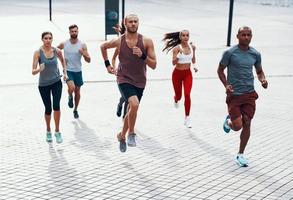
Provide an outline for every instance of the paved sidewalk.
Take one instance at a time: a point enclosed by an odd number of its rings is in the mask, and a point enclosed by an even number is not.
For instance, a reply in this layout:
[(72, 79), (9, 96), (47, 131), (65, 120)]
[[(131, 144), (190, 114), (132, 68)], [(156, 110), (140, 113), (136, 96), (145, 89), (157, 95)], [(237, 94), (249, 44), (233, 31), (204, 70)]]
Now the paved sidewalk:
[[(247, 148), (247, 155), (251, 165), (247, 168), (239, 168), (233, 161), (238, 146), (239, 136), (236, 132), (225, 136), (221, 128), (225, 112), (224, 97), (222, 88), (214, 87), (207, 92), (203, 89), (207, 84), (218, 85), (219, 81), (207, 79), (196, 80), (193, 95), (192, 111), (193, 129), (186, 129), (183, 125), (183, 112), (182, 103), (179, 111), (172, 107), (171, 96), (171, 86), (169, 81), (149, 81), (142, 103), (137, 123), (138, 143), (137, 148), (130, 148), (123, 154), (119, 152), (115, 134), (120, 130), (121, 120), (115, 116), (115, 107), (119, 96), (114, 83), (102, 83), (86, 84), (83, 89), (84, 96), (80, 109), (81, 120), (73, 120), (72, 111), (66, 107), (66, 96), (64, 91), (62, 102), (63, 107), (61, 125), (64, 136), (64, 143), (58, 146), (55, 141), (50, 146), (45, 142), (43, 122), (41, 115), (43, 109), (41, 104), (36, 86), (13, 86), (5, 88), (1, 87), (1, 128), (0, 141), (1, 163), (0, 172), (1, 178), (0, 199), (212, 199), (292, 199), (293, 195), (292, 116), (292, 95), (286, 99), (280, 98), (292, 89), (291, 78), (272, 78), (270, 92), (259, 90), (258, 109), (253, 123), (251, 140)], [(13, 100), (11, 96), (11, 90), (15, 91)], [(166, 95), (161, 95), (161, 90), (166, 91)], [(32, 95), (26, 96), (26, 92)], [(103, 94), (98, 93), (102, 90)]]
[[(241, 3), (236, 5), (235, 24), (250, 23), (256, 28), (252, 44), (262, 52), (264, 69), (268, 76), (269, 88), (265, 91), (256, 80), (256, 89), (259, 94), (256, 114), (252, 124), (252, 133), (246, 152), (250, 165), (246, 168), (239, 168), (233, 160), (238, 150), (239, 134), (234, 132), (224, 136), (222, 125), (226, 112), (225, 97), (223, 88), (216, 76), (217, 64), (224, 49), (226, 31), (222, 31), (221, 26), (226, 30), (226, 18), (224, 9), (228, 1), (193, 1), (199, 4), (191, 4), (192, 0), (186, 0), (190, 6), (174, 1), (144, 1), (142, 9), (139, 1), (129, 0), (127, 10), (138, 10), (142, 19), (141, 32), (154, 38), (159, 64), (155, 71), (148, 70), (149, 80), (142, 100), (137, 121), (138, 146), (134, 148), (128, 148), (127, 153), (120, 153), (116, 136), (122, 125), (121, 119), (115, 116), (119, 93), (113, 77), (105, 72), (98, 47), (103, 38), (103, 32), (96, 27), (90, 28), (95, 20), (99, 25), (103, 23), (103, 13), (94, 14), (94, 5), (103, 10), (103, 3), (75, 0), (70, 4), (66, 1), (56, 4), (57, 11), (54, 24), (49, 23), (41, 12), (40, 6), (45, 10), (45, 4), (30, 0), (25, 3), (16, 0), (9, 2), (0, 2), (0, 13), (8, 13), (4, 16), (0, 15), (0, 25), (5, 36), (0, 38), (0, 42), (6, 49), (0, 48), (1, 68), (0, 99), (0, 199), (99, 199), (175, 199), (230, 199), (251, 199), (286, 200), (293, 199), (293, 134), (292, 130), (293, 114), (293, 83), (292, 56), (293, 41), (288, 39), (293, 33), (292, 16), (292, 8), (282, 8)], [(61, 128), (64, 138), (64, 144), (49, 144), (45, 142), (43, 114), (43, 106), (36, 86), (37, 78), (30, 75), (30, 69), (33, 50), (40, 45), (40, 32), (52, 28), (56, 44), (67, 36), (67, 25), (71, 23), (73, 15), (81, 28), (82, 37), (88, 44), (94, 62), (84, 66), (85, 84), (82, 89), (82, 98), (79, 111), (80, 119), (74, 120), (72, 110), (67, 107), (66, 85), (63, 85)], [(192, 22), (192, 37), (197, 41), (199, 73), (195, 75), (192, 93), (192, 129), (186, 129), (183, 124), (184, 113), (182, 101), (178, 110), (173, 107), (172, 95), (170, 56), (160, 52), (161, 46), (160, 40), (164, 32), (176, 29), (170, 28), (176, 24), (188, 27)], [(161, 15), (154, 23), (150, 11), (158, 12), (159, 8), (163, 9)], [(193, 18), (179, 18), (175, 8), (184, 8), (186, 12), (184, 16)], [(32, 20), (24, 26), (20, 19)], [(18, 15), (15, 9), (21, 11), (23, 15)], [(19, 32), (8, 33), (8, 29)], [(249, 22), (249, 16), (256, 19)], [(213, 27), (208, 24), (214, 20)], [(86, 14), (81, 8), (88, 9)], [(35, 8), (29, 7), (30, 2)]]

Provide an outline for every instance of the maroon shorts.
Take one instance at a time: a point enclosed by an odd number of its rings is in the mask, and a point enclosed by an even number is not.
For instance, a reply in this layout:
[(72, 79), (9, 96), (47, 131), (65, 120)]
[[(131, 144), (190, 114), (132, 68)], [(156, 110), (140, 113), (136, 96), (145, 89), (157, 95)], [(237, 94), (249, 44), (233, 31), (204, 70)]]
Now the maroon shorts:
[(250, 93), (235, 96), (231, 95), (227, 95), (226, 100), (226, 102), (228, 106), (228, 111), (232, 121), (233, 120), (234, 120), (242, 115), (246, 115), (247, 116), (251, 119), (253, 118), (255, 112), (256, 106), (255, 102), (258, 97), (258, 95), (255, 91)]

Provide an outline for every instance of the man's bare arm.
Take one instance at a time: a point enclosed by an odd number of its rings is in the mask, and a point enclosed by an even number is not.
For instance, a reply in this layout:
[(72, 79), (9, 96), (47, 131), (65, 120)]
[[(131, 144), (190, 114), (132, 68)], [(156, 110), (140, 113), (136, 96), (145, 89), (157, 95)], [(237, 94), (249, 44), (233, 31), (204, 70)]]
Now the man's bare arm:
[(219, 64), (217, 71), (219, 79), (220, 79), (225, 88), (227, 93), (230, 93), (234, 91), (232, 85), (228, 84), (226, 76), (224, 72), (224, 71), (226, 67), (227, 66), (225, 66), (221, 64)]
[(145, 38), (145, 41), (147, 53), (145, 61), (146, 63), (150, 68), (155, 69), (157, 64), (155, 52), (154, 47), (153, 41), (151, 39)]
[(108, 72), (111, 74), (115, 74), (115, 70), (113, 66), (111, 64), (108, 59), (108, 54), (107, 49), (114, 48), (119, 48), (121, 39), (119, 38), (121, 37), (110, 40), (112, 41), (107, 41), (103, 43), (100, 47), (103, 59), (104, 59), (105, 63), (105, 67), (106, 67)]
[(118, 38), (112, 39), (111, 41), (107, 41), (100, 45), (101, 52), (104, 59), (104, 60), (108, 60), (108, 56), (107, 49), (116, 48), (120, 45), (120, 37)]
[(257, 76), (259, 81), (261, 82), (262, 86), (262, 87), (266, 89), (268, 87), (268, 83), (266, 79), (265, 75), (262, 69), (262, 67), (260, 67), (256, 69)]
[(58, 49), (63, 50), (64, 48), (64, 42), (61, 42), (57, 47)]
[(80, 48), (80, 52), (86, 62), (90, 63), (91, 59), (90, 54), (89, 56), (88, 50), (86, 44), (83, 44), (81, 50)]

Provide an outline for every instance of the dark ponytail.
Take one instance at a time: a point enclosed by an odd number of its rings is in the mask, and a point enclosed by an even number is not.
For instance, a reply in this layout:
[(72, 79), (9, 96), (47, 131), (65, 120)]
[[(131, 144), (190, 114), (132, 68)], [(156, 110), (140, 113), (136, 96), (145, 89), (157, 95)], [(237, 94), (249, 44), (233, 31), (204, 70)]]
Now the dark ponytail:
[(166, 44), (165, 45), (164, 49), (161, 51), (163, 51), (167, 50), (167, 53), (176, 46), (181, 43), (180, 34), (180, 32), (173, 32), (171, 33), (167, 33), (165, 34), (163, 40), (161, 41), (165, 41)]

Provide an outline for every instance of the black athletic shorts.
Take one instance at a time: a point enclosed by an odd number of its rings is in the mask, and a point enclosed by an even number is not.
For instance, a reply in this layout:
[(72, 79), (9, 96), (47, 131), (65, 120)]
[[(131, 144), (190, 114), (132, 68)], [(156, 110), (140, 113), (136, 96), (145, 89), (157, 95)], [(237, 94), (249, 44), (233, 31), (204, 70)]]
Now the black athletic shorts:
[(120, 83), (122, 84), (118, 84), (118, 87), (122, 96), (128, 101), (129, 97), (133, 96), (137, 96), (139, 101), (140, 101), (143, 95), (144, 88), (139, 88), (135, 86), (128, 83)]

